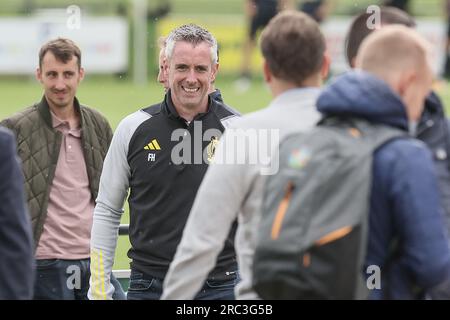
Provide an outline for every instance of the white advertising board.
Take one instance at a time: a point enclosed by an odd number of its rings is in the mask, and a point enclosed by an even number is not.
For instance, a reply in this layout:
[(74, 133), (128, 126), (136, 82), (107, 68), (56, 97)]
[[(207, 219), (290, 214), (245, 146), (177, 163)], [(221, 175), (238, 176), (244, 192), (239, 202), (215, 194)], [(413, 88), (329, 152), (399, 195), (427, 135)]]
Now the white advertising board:
[(128, 65), (128, 25), (125, 19), (118, 17), (82, 17), (78, 24), (74, 24), (65, 16), (59, 13), (41, 15), (27, 18), (0, 18), (0, 74), (33, 74), (38, 64), (38, 53), (41, 46), (49, 40), (59, 37), (65, 37), (75, 41), (82, 51), (82, 64), (87, 73), (112, 73), (126, 70)]
[[(327, 20), (322, 26), (322, 30), (326, 36), (327, 46), (332, 62), (331, 68), (334, 73), (341, 73), (348, 69), (345, 53), (345, 38), (350, 26), (352, 17), (339, 19), (335, 18)], [(418, 32), (424, 36), (432, 45), (431, 49), (432, 49), (431, 59), (433, 68), (436, 74), (441, 75), (445, 61), (446, 26), (445, 21), (434, 19), (420, 19), (416, 19)]]

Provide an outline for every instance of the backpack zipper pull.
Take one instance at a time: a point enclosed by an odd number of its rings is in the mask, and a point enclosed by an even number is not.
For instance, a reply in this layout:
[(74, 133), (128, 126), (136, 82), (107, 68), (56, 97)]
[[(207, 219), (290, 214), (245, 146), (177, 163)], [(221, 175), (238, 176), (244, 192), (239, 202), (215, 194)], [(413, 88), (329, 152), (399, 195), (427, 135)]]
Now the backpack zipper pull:
[(272, 227), (271, 236), (272, 240), (276, 240), (279, 236), (283, 220), (287, 210), (289, 206), (289, 204), (292, 194), (294, 187), (293, 183), (290, 181), (285, 189), (285, 194), (283, 198), (278, 207), (277, 213), (276, 213)]

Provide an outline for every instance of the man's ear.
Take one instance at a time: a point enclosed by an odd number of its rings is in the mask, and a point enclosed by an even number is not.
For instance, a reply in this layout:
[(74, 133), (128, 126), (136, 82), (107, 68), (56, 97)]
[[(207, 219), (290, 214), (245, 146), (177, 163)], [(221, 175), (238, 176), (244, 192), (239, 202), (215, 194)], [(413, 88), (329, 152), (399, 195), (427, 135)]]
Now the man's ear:
[(263, 63), (263, 72), (264, 80), (266, 83), (270, 83), (272, 79), (272, 73), (268, 64), (266, 60), (264, 60)]
[(329, 56), (328, 52), (325, 52), (323, 56), (323, 61), (321, 71), (321, 75), (323, 80), (324, 80), (328, 77), (331, 61), (330, 54)]
[(83, 67), (80, 67), (79, 74), (80, 74), (80, 78), (79, 81), (83, 80), (84, 78), (85, 72)]
[(351, 67), (354, 69), (359, 69), (361, 68), (361, 64), (362, 64), (359, 57), (361, 57), (357, 55), (353, 58), (352, 59)]
[(352, 59), (351, 57), (350, 66), (352, 69), (356, 68), (356, 57), (353, 57)]
[(163, 69), (163, 73), (164, 73), (166, 79), (168, 79), (169, 71), (169, 61), (166, 59), (168, 58), (164, 58), (162, 62)]
[(417, 74), (415, 71), (411, 70), (412, 71), (405, 72), (400, 76), (397, 85), (397, 91), (400, 96), (404, 98), (408, 91), (408, 90), (412, 83), (416, 80)]
[(217, 73), (219, 68), (219, 64), (217, 63), (216, 63), (212, 65), (212, 71), (211, 82), (214, 82), (216, 78)]
[(42, 72), (40, 68), (38, 68), (40, 67), (36, 68), (36, 74), (35, 72), (36, 79), (40, 82), (42, 82)]

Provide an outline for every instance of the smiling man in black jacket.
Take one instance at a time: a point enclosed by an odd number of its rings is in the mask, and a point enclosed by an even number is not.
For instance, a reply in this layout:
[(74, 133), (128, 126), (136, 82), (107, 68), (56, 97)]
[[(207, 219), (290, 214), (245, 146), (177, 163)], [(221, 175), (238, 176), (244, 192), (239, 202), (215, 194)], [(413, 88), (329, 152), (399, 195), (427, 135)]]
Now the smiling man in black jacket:
[[(163, 72), (167, 75), (169, 88), (162, 102), (140, 110), (122, 120), (115, 132), (103, 168), (95, 211), (91, 242), (91, 285), (89, 299), (111, 299), (114, 289), (109, 282), (117, 239), (117, 233), (125, 199), (129, 189), (130, 227), (129, 233), (131, 245), (128, 255), (132, 260), (130, 283), (127, 299), (159, 299), (162, 292), (162, 284), (180, 239), (198, 188), (208, 167), (218, 138), (230, 121), (236, 118), (238, 113), (208, 95), (217, 72), (217, 42), (209, 32), (196, 25), (185, 25), (175, 29), (167, 38), (165, 55), (167, 59)], [(198, 294), (196, 299), (233, 299), (234, 287), (238, 279), (234, 244), (235, 225), (229, 233), (228, 239), (214, 269)]]

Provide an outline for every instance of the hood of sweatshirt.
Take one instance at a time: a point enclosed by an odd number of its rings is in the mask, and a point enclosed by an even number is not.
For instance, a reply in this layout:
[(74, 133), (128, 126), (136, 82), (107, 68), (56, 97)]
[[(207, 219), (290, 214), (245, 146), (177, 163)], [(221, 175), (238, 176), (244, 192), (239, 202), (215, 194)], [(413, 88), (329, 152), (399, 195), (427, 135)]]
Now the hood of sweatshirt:
[(408, 130), (408, 121), (405, 107), (399, 95), (394, 92), (384, 81), (366, 72), (357, 70), (349, 72), (336, 78), (329, 86), (324, 89), (317, 102), (317, 107), (320, 112), (326, 116), (347, 116), (360, 117), (372, 122), (389, 125), (404, 130)]

